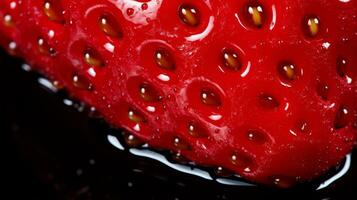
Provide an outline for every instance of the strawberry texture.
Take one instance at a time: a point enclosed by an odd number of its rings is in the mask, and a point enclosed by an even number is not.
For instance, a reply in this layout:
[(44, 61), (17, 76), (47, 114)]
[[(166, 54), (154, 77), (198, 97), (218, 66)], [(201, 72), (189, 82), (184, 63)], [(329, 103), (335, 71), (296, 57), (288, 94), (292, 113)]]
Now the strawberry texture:
[(198, 165), (229, 170), (255, 183), (285, 188), (309, 181), (320, 176), (338, 164), (353, 148), (357, 135), (357, 24), (357, 1), (353, 0), (258, 0), (226, 1), (212, 0), (46, 0), (0, 0), (0, 45), (12, 55), (24, 58), (32, 67), (52, 80), (56, 86), (66, 89), (74, 97), (96, 108), (111, 125), (125, 129), (130, 135), (154, 148), (169, 150)]

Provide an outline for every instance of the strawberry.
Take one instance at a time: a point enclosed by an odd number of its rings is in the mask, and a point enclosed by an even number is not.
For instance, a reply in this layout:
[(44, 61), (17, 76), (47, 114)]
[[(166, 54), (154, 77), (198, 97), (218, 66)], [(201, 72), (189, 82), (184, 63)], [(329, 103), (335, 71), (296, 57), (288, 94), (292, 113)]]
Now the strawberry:
[(316, 178), (338, 164), (352, 148), (357, 135), (357, 58), (355, 54), (357, 47), (357, 2), (352, 0), (326, 1), (322, 0), (278, 1), (267, 0), (227, 1), (210, 0), (206, 1), (150, 0), (43, 0), (39, 1), (1, 0), (0, 5), (0, 16), (3, 22), (0, 26), (1, 45), (13, 54), (22, 57), (37, 70), (44, 74), (59, 86), (66, 88), (73, 96), (96, 108), (111, 125), (125, 129), (128, 143), (136, 146), (144, 142), (154, 148), (167, 149), (199, 165), (229, 170), (253, 182), (284, 188), (293, 186)]

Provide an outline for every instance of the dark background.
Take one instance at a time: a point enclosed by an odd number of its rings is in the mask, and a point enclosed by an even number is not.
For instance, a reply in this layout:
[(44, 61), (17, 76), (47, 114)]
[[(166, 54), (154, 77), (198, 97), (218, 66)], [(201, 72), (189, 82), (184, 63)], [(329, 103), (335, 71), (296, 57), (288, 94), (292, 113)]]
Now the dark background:
[(61, 199), (86, 200), (93, 199), (108, 200), (163, 199), (167, 200), (204, 199), (283, 199), (357, 199), (357, 157), (352, 158), (353, 163), (350, 171), (334, 185), (323, 191), (316, 192), (312, 188), (296, 189), (289, 191), (280, 191), (257, 187), (224, 186), (214, 182), (204, 180), (172, 170), (155, 161), (137, 157), (116, 149), (107, 142), (106, 137), (109, 132), (113, 133), (102, 120), (89, 118), (87, 112), (79, 112), (74, 108), (63, 104), (64, 95), (52, 93), (40, 86), (37, 81), (39, 76), (34, 72), (27, 72), (21, 69), (22, 61), (11, 58), (0, 51), (0, 144), (1, 148), (0, 161), (1, 170), (0, 175), (0, 189), (1, 199)]

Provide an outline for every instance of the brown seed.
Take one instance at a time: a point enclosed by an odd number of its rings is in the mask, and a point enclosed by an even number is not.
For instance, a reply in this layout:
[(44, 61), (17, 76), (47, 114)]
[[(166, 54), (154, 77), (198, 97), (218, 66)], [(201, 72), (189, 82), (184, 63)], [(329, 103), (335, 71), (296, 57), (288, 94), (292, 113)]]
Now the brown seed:
[(174, 70), (175, 68), (175, 63), (171, 55), (168, 51), (162, 49), (155, 51), (155, 61), (158, 66), (163, 69), (170, 70)]
[(188, 133), (192, 136), (197, 138), (201, 138), (208, 137), (208, 135), (205, 129), (198, 124), (194, 122), (189, 122), (188, 125)]
[(45, 15), (50, 19), (48, 20), (54, 21), (58, 23), (64, 23), (63, 10), (60, 0), (45, 0), (43, 8)]
[(223, 51), (222, 57), (224, 65), (228, 68), (233, 70), (238, 71), (240, 68), (241, 70), (241, 64), (239, 60), (238, 54), (232, 50), (226, 49)]
[(346, 74), (348, 67), (347, 60), (341, 57), (337, 58), (337, 72), (340, 77), (345, 77), (346, 75)]
[(276, 187), (283, 188), (289, 188), (296, 184), (297, 180), (293, 178), (281, 176), (275, 176), (271, 178), (271, 180)]
[(222, 167), (216, 167), (214, 170), (215, 174), (220, 177), (230, 177), (234, 175), (235, 174), (230, 171)]
[(142, 83), (139, 87), (139, 94), (141, 98), (145, 101), (150, 102), (155, 102), (160, 100), (161, 98), (161, 97), (158, 93), (153, 87), (146, 83)]
[(344, 106), (341, 106), (338, 110), (336, 114), (334, 125), (334, 126), (336, 129), (340, 129), (346, 127), (350, 122), (350, 113), (348, 107)]
[(137, 111), (133, 109), (129, 109), (128, 112), (128, 118), (133, 122), (137, 123), (144, 122), (145, 120), (145, 119), (142, 114)]
[(264, 11), (262, 6), (260, 5), (256, 5), (257, 4), (253, 5), (248, 5), (247, 8), (246, 13), (248, 20), (254, 27), (261, 28), (263, 25), (265, 16), (264, 15)]
[(191, 146), (185, 141), (182, 139), (178, 137), (176, 137), (173, 139), (174, 145), (175, 147), (180, 150), (191, 150)]
[(184, 5), (179, 8), (179, 16), (182, 22), (183, 22), (187, 25), (192, 26), (190, 27), (195, 27), (199, 25), (200, 21), (199, 14), (197, 9), (189, 5)]
[(317, 94), (324, 100), (328, 100), (329, 91), (329, 87), (326, 83), (320, 82), (317, 85)]
[(11, 15), (9, 14), (5, 14), (3, 18), (3, 23), (5, 26), (10, 27), (14, 25), (14, 23)]
[(48, 55), (53, 55), (55, 53), (53, 48), (51, 48), (48, 44), (43, 38), (39, 37), (37, 41), (37, 43), (39, 51), (40, 52), (43, 54)]
[(253, 130), (248, 130), (247, 132), (247, 136), (248, 140), (257, 144), (263, 144), (267, 142), (268, 140), (266, 134), (261, 131), (257, 130), (255, 130), (251, 129)]
[(144, 144), (145, 143), (138, 138), (132, 134), (125, 131), (122, 132), (122, 133), (125, 141), (128, 146), (133, 147), (138, 147)]
[(91, 66), (102, 67), (104, 66), (104, 62), (98, 52), (97, 53), (94, 49), (88, 48), (84, 51), (83, 56), (84, 60), (87, 64)]
[(216, 94), (213, 90), (208, 88), (205, 88), (201, 90), (201, 102), (207, 105), (212, 106), (221, 106), (222, 104), (221, 100), (218, 94)]
[(78, 74), (74, 74), (72, 78), (72, 82), (75, 87), (79, 89), (85, 90), (89, 90), (89, 91), (93, 89), (93, 87), (90, 81), (84, 76)]
[(231, 160), (232, 164), (240, 168), (244, 169), (245, 172), (249, 172), (251, 171), (250, 167), (252, 166), (253, 162), (253, 160), (247, 155), (243, 153), (235, 153), (231, 155)]
[(122, 31), (118, 23), (112, 15), (108, 14), (104, 14), (99, 18), (98, 23), (98, 24), (100, 28), (106, 35), (117, 38), (122, 38)]
[(259, 105), (260, 105), (264, 108), (271, 109), (279, 107), (279, 102), (271, 95), (263, 93), (258, 96), (258, 101)]
[(292, 64), (288, 62), (284, 62), (280, 64), (278, 70), (279, 73), (281, 78), (284, 80), (289, 81), (291, 81), (295, 79), (297, 74), (296, 71), (296, 67)]

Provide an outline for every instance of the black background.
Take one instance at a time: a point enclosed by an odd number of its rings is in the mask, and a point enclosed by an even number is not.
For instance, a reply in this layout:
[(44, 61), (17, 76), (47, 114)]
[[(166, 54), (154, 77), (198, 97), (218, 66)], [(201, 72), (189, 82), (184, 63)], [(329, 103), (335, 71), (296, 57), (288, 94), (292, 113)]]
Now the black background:
[(207, 181), (175, 171), (155, 161), (136, 157), (125, 152), (119, 151), (110, 145), (106, 139), (109, 129), (105, 124), (98, 119), (91, 119), (86, 112), (79, 112), (72, 107), (64, 105), (62, 95), (51, 93), (38, 85), (37, 81), (38, 75), (33, 72), (26, 72), (20, 68), (22, 61), (10, 57), (0, 52), (0, 110), (1, 160), (0, 189), (1, 199), (78, 199), (82, 200), (97, 199), (101, 200), (154, 199), (176, 200), (189, 199), (283, 199), (357, 199), (357, 160), (354, 156), (352, 167), (348, 174), (326, 190), (317, 192), (312, 189), (297, 189), (289, 191), (281, 191), (257, 187), (240, 187), (224, 186), (211, 181)]

